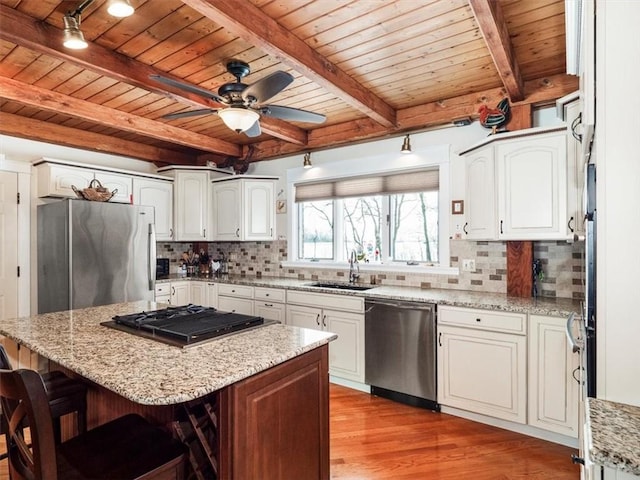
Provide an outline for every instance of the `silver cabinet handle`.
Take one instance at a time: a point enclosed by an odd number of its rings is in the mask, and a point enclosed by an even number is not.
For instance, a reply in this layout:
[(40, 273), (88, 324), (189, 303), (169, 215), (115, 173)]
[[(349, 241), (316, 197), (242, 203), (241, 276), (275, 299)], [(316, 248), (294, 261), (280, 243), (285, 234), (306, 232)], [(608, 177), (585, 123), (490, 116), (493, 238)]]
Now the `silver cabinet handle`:
[(320, 326), (320, 314), (317, 314), (316, 321), (317, 325)]
[(273, 307), (274, 305), (272, 304), (264, 303), (264, 306), (269, 307)]
[(240, 237), (239, 233), (240, 229), (238, 228), (237, 227), (236, 233), (236, 237), (240, 238), (238, 237)]
[(174, 235), (174, 231), (173, 228), (170, 228), (170, 236), (172, 239)]
[(326, 315), (323, 315), (323, 322), (322, 322), (324, 327), (328, 326), (326, 324)]
[(580, 352), (580, 347), (577, 342), (573, 335), (572, 328), (575, 316), (575, 312), (572, 312), (567, 319), (566, 328), (566, 334), (573, 353)]
[(175, 287), (172, 286), (172, 291), (171, 295), (174, 295), (175, 297)]

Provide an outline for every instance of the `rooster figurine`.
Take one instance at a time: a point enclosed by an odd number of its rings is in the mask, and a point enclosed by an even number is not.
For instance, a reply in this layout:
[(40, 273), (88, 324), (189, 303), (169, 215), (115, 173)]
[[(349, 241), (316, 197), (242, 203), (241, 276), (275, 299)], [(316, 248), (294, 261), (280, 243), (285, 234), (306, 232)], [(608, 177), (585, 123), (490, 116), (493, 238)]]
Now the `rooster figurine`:
[(492, 134), (497, 133), (498, 129), (507, 123), (510, 118), (510, 106), (508, 98), (504, 97), (498, 104), (496, 108), (490, 108), (485, 105), (481, 105), (478, 111), (480, 116), (480, 122), (483, 127), (492, 129)]

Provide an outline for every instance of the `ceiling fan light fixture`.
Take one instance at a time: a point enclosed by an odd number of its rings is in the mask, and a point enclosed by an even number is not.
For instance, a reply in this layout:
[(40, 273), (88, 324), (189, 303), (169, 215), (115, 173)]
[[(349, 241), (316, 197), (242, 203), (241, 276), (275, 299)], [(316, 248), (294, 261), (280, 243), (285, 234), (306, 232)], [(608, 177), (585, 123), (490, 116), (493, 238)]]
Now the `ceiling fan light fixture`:
[(77, 50), (87, 48), (88, 44), (85, 40), (82, 32), (80, 29), (80, 15), (75, 16), (68, 14), (63, 17), (64, 24), (63, 41), (63, 45), (68, 48)]
[(404, 139), (401, 150), (401, 153), (406, 154), (412, 153), (410, 141), (410, 136), (407, 134)]
[(121, 18), (130, 16), (134, 13), (134, 9), (130, 4), (129, 0), (110, 0), (108, 5), (107, 10), (109, 14), (115, 17)]
[(238, 133), (244, 132), (253, 126), (260, 116), (257, 112), (246, 108), (230, 107), (218, 111), (218, 114), (225, 124), (228, 127)]

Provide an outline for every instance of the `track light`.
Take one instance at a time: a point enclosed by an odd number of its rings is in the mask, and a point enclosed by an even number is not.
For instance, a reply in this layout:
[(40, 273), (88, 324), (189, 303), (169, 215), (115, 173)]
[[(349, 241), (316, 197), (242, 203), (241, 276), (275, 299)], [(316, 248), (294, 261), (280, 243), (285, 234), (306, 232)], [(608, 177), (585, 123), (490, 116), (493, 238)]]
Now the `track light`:
[(406, 154), (411, 153), (411, 151), (410, 136), (407, 134), (404, 139), (401, 150), (401, 153)]
[[(88, 47), (88, 43), (85, 40), (82, 32), (80, 29), (81, 15), (84, 10), (93, 3), (94, 0), (83, 0), (76, 9), (65, 14), (63, 18), (64, 25), (63, 40), (63, 44), (66, 48), (75, 49), (83, 49)], [(109, 0), (107, 10), (110, 15), (117, 17), (127, 17), (135, 11), (128, 0)]]
[(110, 0), (107, 9), (108, 13), (113, 16), (120, 18), (127, 17), (134, 13), (134, 9), (130, 4), (129, 0)]
[(87, 48), (88, 44), (85, 40), (82, 32), (80, 29), (80, 14), (66, 14), (63, 18), (64, 23), (63, 44), (66, 48), (75, 49), (82, 49)]
[(313, 166), (310, 159), (310, 153), (308, 152), (304, 154), (303, 168), (304, 167), (305, 169), (309, 169)]
[(218, 111), (218, 114), (225, 124), (231, 129), (238, 133), (243, 132), (252, 127), (259, 118), (259, 114), (253, 110), (245, 108), (233, 107), (229, 107)]

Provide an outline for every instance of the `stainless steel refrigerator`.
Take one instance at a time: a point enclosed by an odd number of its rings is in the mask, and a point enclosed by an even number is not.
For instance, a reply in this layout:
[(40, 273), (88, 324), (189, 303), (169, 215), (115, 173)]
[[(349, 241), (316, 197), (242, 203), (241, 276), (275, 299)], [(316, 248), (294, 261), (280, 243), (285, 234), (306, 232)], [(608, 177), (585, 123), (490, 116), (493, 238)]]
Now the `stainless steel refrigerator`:
[(70, 199), (37, 206), (38, 242), (38, 312), (42, 313), (104, 305), (122, 302), (154, 299), (156, 250), (153, 207)]

